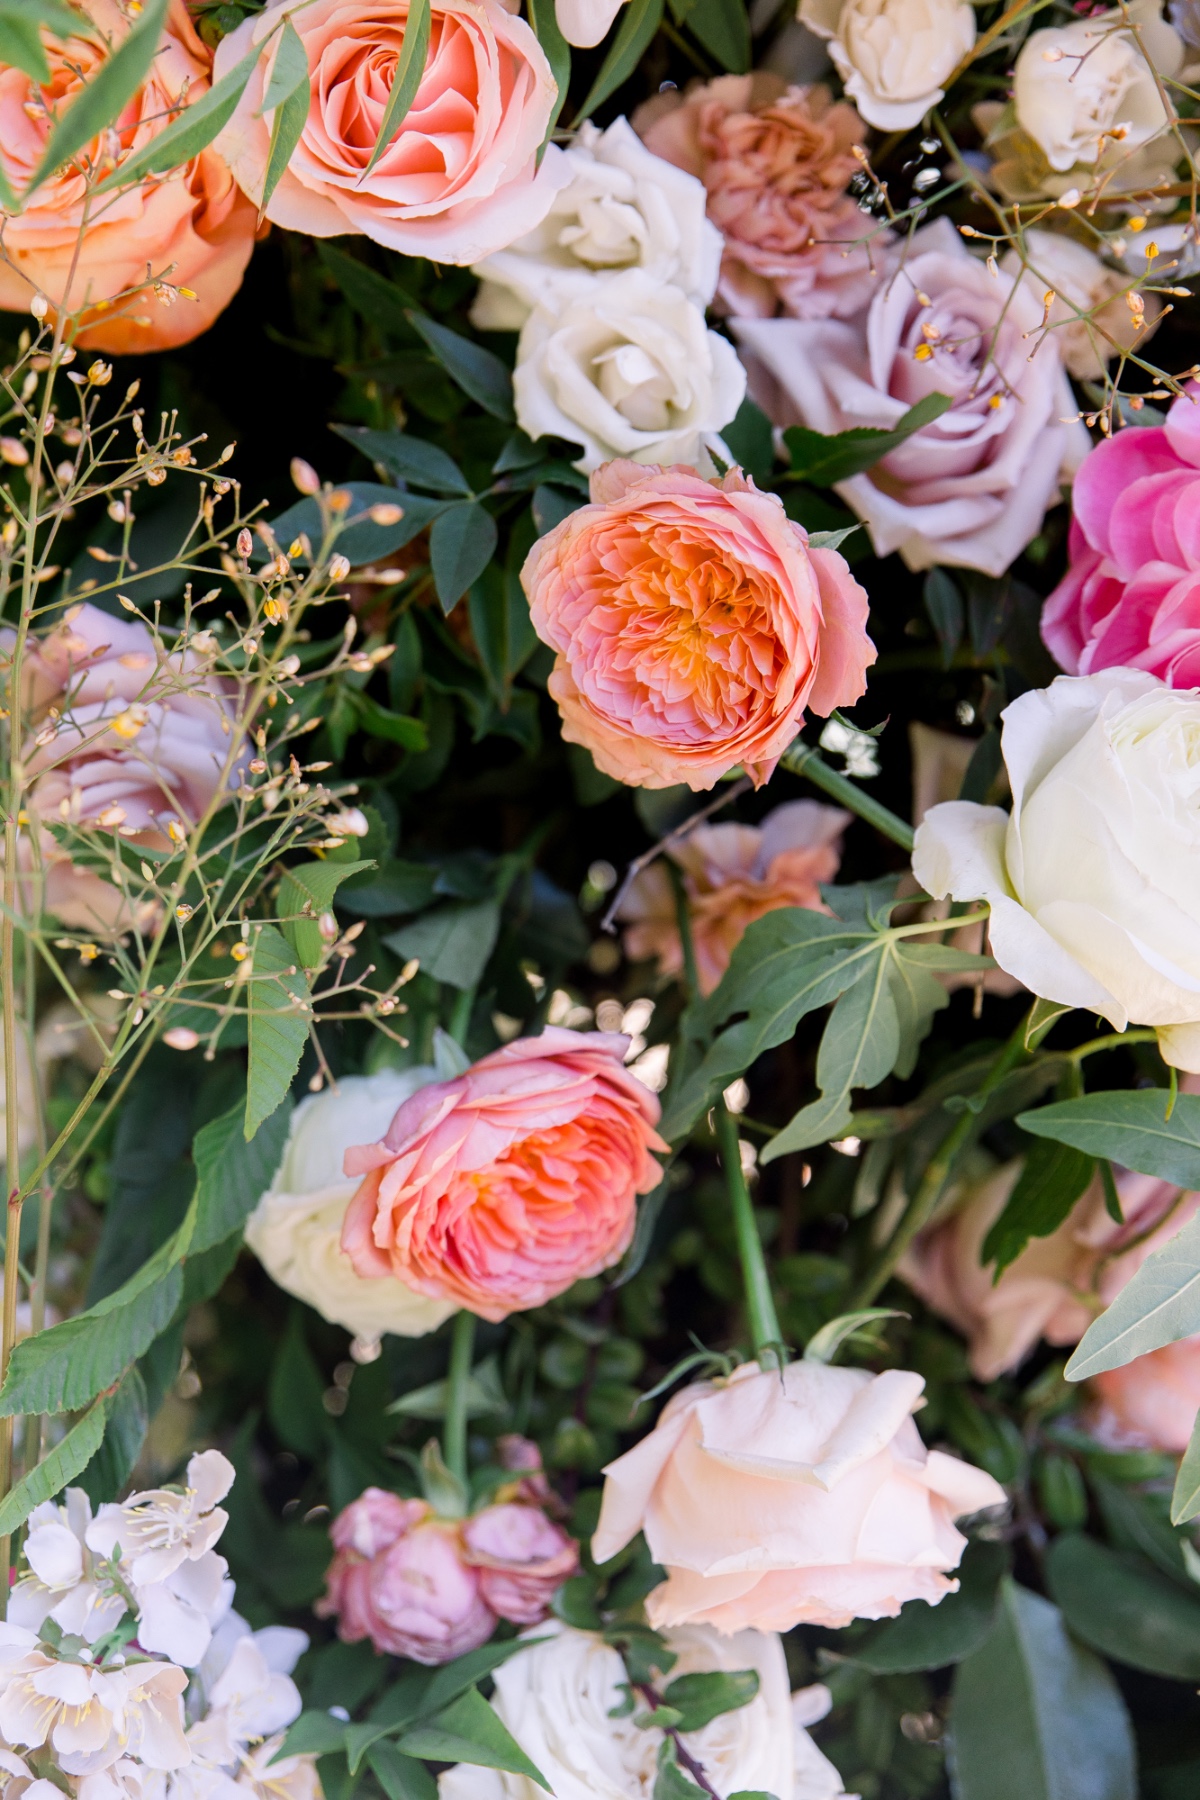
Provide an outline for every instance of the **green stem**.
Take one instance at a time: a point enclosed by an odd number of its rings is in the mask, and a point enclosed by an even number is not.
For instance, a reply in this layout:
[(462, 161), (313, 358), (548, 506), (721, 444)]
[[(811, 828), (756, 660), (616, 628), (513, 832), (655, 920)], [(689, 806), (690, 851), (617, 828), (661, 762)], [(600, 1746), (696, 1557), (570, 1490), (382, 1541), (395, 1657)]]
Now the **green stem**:
[(762, 1244), (741, 1159), (736, 1121), (723, 1100), (718, 1100), (713, 1109), (714, 1122), (720, 1151), (741, 1266), (749, 1325), (754, 1351), (761, 1367), (781, 1366), (784, 1356), (781, 1333), (776, 1313)]
[(826, 763), (817, 749), (796, 742), (780, 758), (780, 766), (811, 781), (838, 802), (873, 826), (885, 836), (909, 853), (913, 849), (914, 835), (913, 827), (861, 789), (858, 785)]
[(452, 1329), (444, 1426), (443, 1455), (447, 1467), (466, 1487), (468, 1474), (467, 1462), (468, 1384), (472, 1367), (476, 1318), (470, 1311), (462, 1310), (455, 1317)]
[(932, 1216), (961, 1155), (978, 1133), (982, 1103), (1025, 1055), (1025, 1039), (1030, 1023), (1026, 1016), (1004, 1046), (972, 1098), (977, 1108), (964, 1111), (926, 1167), (925, 1173), (896, 1230), (846, 1307), (849, 1312), (870, 1306), (897, 1268), (907, 1249)]
[(447, 1032), (461, 1048), (465, 1049), (467, 1036), (476, 995), (476, 986), (458, 991), (452, 1009)]
[(689, 999), (697, 999), (700, 994), (698, 968), (683, 873), (678, 864), (668, 855), (664, 859), (674, 895), (677, 921), (681, 942), (684, 973)]

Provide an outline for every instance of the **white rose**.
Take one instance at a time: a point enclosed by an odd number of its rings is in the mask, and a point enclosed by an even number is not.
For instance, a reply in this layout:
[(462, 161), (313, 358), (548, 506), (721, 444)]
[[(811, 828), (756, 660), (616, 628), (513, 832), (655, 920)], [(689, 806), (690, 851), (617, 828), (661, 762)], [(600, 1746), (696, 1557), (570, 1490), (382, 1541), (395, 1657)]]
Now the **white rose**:
[[(546, 1778), (556, 1800), (642, 1800), (653, 1791), (662, 1731), (637, 1727), (631, 1716), (613, 1717), (613, 1709), (621, 1707), (628, 1677), (620, 1655), (597, 1634), (550, 1622), (535, 1628), (543, 1641), (518, 1654), (496, 1671), (493, 1705), (505, 1725)], [(780, 1800), (835, 1800), (844, 1793), (838, 1772), (810, 1740), (801, 1722), (822, 1716), (825, 1697), (807, 1688), (792, 1699), (781, 1641), (777, 1636), (750, 1630), (724, 1636), (709, 1626), (687, 1626), (662, 1634), (678, 1659), (664, 1681), (692, 1672), (755, 1670), (759, 1677), (758, 1694), (748, 1705), (718, 1716), (701, 1730), (684, 1736), (684, 1746), (701, 1764), (712, 1787), (722, 1796), (746, 1790), (770, 1793)], [(440, 1800), (539, 1800), (542, 1791), (526, 1777), (459, 1764), (439, 1777)]]
[(820, 37), (830, 39), (830, 55), (841, 76), (847, 94), (867, 122), (885, 131), (909, 129), (944, 98), (944, 84), (975, 43), (976, 29), (972, 7), (961, 0), (801, 0), (798, 18)]
[(663, 284), (639, 268), (594, 283), (587, 294), (568, 302), (559, 313), (539, 305), (522, 329), (514, 377), (516, 421), (531, 438), (552, 435), (581, 444), (583, 453), (574, 466), (587, 474), (617, 456), (647, 463), (699, 465), (711, 443), (720, 449), (719, 431), (735, 416), (745, 392), (745, 375), (732, 344), (706, 326), (703, 312), (677, 287)]
[(564, 155), (572, 173), (543, 222), (534, 230), (473, 268), (483, 283), (471, 313), (472, 322), (481, 329), (519, 329), (538, 304), (554, 308), (587, 292), (598, 277), (636, 266), (661, 283), (680, 287), (697, 306), (706, 307), (715, 292), (722, 251), (722, 235), (706, 216), (705, 186), (694, 176), (647, 150), (623, 116), (602, 132), (586, 121)]
[(434, 1329), (455, 1310), (454, 1305), (419, 1295), (395, 1278), (360, 1278), (339, 1244), (346, 1209), (360, 1182), (342, 1174), (343, 1156), (348, 1147), (380, 1141), (403, 1100), (438, 1076), (430, 1067), (341, 1079), (337, 1087), (305, 1099), (295, 1110), (281, 1167), (247, 1223), (245, 1240), (278, 1285), (315, 1308), (322, 1316), (370, 1343), (385, 1333), (416, 1337)]
[[(1052, 335), (1067, 371), (1078, 380), (1100, 380), (1117, 349), (1144, 345), (1151, 333), (1147, 328), (1139, 331), (1123, 297), (1129, 278), (1104, 264), (1087, 246), (1063, 234), (1034, 228), (1025, 232), (1027, 271), (1025, 279), (1041, 304), (1047, 291), (1055, 294), (1048, 314)], [(1152, 327), (1162, 304), (1152, 292), (1145, 296), (1145, 317)], [(1023, 264), (1015, 251), (1009, 251), (1000, 265), (1004, 272), (1019, 275)], [(1091, 321), (1078, 317), (1079, 313), (1091, 315)]]
[(555, 0), (556, 21), (563, 36), (570, 45), (581, 48), (589, 48), (599, 44), (607, 34), (624, 0)]
[(1119, 1031), (1131, 1022), (1156, 1027), (1163, 1057), (1178, 1068), (1200, 1072), (1200, 885), (1195, 881), (1200, 842), (1200, 690), (1173, 690), (1145, 672), (1117, 668), (1087, 677), (1058, 677), (1048, 689), (1025, 693), (1005, 710), (1002, 745), (1013, 796), (1012, 812), (962, 801), (934, 806), (916, 832), (913, 872), (930, 895), (989, 901), (991, 951), (1000, 965), (1042, 998), (1101, 1014)]
[(1130, 31), (1119, 29), (1125, 16), (1117, 9), (1066, 25), (1037, 30), (1028, 37), (1016, 61), (1013, 91), (1017, 122), (1038, 143), (1053, 170), (1065, 171), (1079, 164), (1095, 165), (1111, 145), (1121, 157), (1158, 136), (1167, 127), (1168, 117), (1148, 54), (1161, 76), (1175, 76), (1183, 62), (1183, 44), (1177, 32), (1161, 18), (1156, 0), (1131, 0), (1126, 12), (1139, 27), (1146, 54)]

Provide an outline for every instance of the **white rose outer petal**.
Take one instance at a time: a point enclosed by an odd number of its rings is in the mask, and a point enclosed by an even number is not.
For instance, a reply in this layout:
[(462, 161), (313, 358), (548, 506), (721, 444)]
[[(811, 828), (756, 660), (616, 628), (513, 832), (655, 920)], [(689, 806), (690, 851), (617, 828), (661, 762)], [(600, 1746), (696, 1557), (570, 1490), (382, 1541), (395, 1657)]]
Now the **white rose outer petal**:
[(976, 30), (973, 9), (961, 0), (801, 0), (798, 18), (816, 34), (830, 40), (830, 55), (843, 79), (847, 97), (855, 102), (863, 119), (883, 131), (903, 130), (917, 124), (928, 110), (944, 97), (944, 84), (975, 43)]

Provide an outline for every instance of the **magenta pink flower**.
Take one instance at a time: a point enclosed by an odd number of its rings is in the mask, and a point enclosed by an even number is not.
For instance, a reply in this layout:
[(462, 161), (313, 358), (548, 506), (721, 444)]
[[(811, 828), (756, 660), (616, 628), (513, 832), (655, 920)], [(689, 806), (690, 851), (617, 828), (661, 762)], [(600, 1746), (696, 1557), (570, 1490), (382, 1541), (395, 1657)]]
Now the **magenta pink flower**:
[(1043, 638), (1060, 665), (1071, 674), (1089, 674), (1115, 665), (1142, 668), (1178, 688), (1200, 685), (1200, 404), (1200, 388), (1175, 401), (1162, 428), (1125, 428), (1093, 449), (1075, 475), (1069, 570), (1047, 601), (1042, 618)]

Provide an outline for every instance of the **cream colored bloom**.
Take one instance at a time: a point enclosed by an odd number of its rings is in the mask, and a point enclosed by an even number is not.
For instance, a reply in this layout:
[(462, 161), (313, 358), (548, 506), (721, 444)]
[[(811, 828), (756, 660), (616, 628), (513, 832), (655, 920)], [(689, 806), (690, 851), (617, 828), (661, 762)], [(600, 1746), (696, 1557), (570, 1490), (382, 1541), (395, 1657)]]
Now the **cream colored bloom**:
[(348, 1147), (381, 1140), (399, 1107), (412, 1094), (438, 1076), (431, 1067), (345, 1078), (336, 1086), (303, 1101), (294, 1114), (281, 1168), (246, 1225), (246, 1241), (278, 1285), (311, 1305), (326, 1318), (369, 1342), (387, 1333), (412, 1337), (434, 1330), (454, 1309), (453, 1303), (420, 1295), (395, 1277), (363, 1278), (356, 1273), (340, 1242), (347, 1205), (361, 1183), (342, 1174), (343, 1157)]
[(905, 130), (918, 123), (926, 112), (944, 98), (944, 84), (974, 44), (976, 32), (973, 8), (961, 0), (801, 0), (798, 17), (816, 34), (830, 40), (829, 53), (843, 80), (845, 91), (866, 121), (884, 131)]
[(638, 267), (600, 282), (556, 311), (546, 304), (534, 310), (521, 332), (514, 378), (516, 420), (531, 438), (557, 436), (583, 446), (575, 467), (589, 473), (614, 458), (630, 458), (641, 463), (702, 465), (710, 446), (720, 449), (719, 431), (734, 418), (745, 392), (746, 376), (731, 343), (707, 327), (703, 313), (680, 288), (662, 283)]
[(7, 1616), (11, 1623), (36, 1631), (49, 1616), (66, 1632), (92, 1643), (115, 1627), (127, 1610), (125, 1598), (96, 1575), (95, 1560), (85, 1541), (92, 1520), (91, 1506), (85, 1491), (73, 1487), (65, 1493), (62, 1504), (47, 1502), (34, 1509), (29, 1518), (24, 1553), (30, 1571), (16, 1582), (11, 1592)]
[(564, 155), (572, 173), (569, 182), (558, 192), (547, 216), (534, 230), (473, 268), (482, 284), (470, 315), (480, 329), (519, 329), (538, 304), (555, 309), (566, 300), (588, 293), (597, 279), (637, 267), (659, 282), (679, 287), (697, 306), (706, 307), (715, 292), (722, 251), (721, 233), (706, 217), (706, 194), (702, 182), (647, 149), (623, 116), (602, 132), (586, 121)]
[(169, 1662), (137, 1661), (104, 1669), (55, 1659), (42, 1648), (32, 1632), (7, 1624), (0, 1627), (0, 1736), (19, 1748), (51, 1747), (58, 1766), (68, 1775), (90, 1775), (109, 1768), (121, 1758), (130, 1755), (152, 1769), (171, 1770), (184, 1766), (192, 1756), (183, 1731), (182, 1695), (188, 1681), (186, 1671)]
[(229, 1516), (217, 1503), (227, 1494), (234, 1480), (234, 1467), (220, 1451), (208, 1450), (193, 1456), (188, 1463), (185, 1487), (142, 1491), (120, 1505), (104, 1505), (86, 1534), (89, 1548), (111, 1557), (119, 1545), (122, 1560), (129, 1566), (131, 1578), (138, 1585), (160, 1583), (176, 1573), (185, 1561), (196, 1561), (206, 1554), (221, 1535)]
[[(616, 1717), (628, 1678), (620, 1655), (597, 1634), (550, 1622), (535, 1628), (541, 1642), (516, 1655), (496, 1672), (493, 1706), (521, 1747), (545, 1775), (556, 1800), (645, 1800), (653, 1791), (662, 1732), (638, 1727), (630, 1716)], [(684, 1747), (700, 1762), (711, 1785), (722, 1796), (745, 1790), (770, 1793), (780, 1800), (839, 1800), (843, 1788), (837, 1772), (811, 1741), (799, 1720), (814, 1717), (808, 1689), (792, 1700), (781, 1642), (775, 1635), (745, 1630), (727, 1638), (705, 1626), (686, 1626), (664, 1634), (677, 1659), (666, 1679), (697, 1672), (753, 1669), (759, 1676), (758, 1694), (748, 1705), (718, 1716), (701, 1730), (684, 1735)], [(440, 1776), (440, 1800), (535, 1800), (542, 1791), (526, 1777), (461, 1765)]]
[[(1125, 12), (1118, 9), (1030, 33), (1016, 61), (1013, 93), (1018, 124), (1035, 140), (1056, 172), (1118, 159), (1162, 134), (1169, 119), (1155, 73), (1168, 78), (1178, 73), (1183, 60), (1183, 44), (1177, 32), (1162, 19), (1157, 0), (1131, 0)], [(1124, 27), (1126, 12), (1139, 27), (1140, 40)]]

